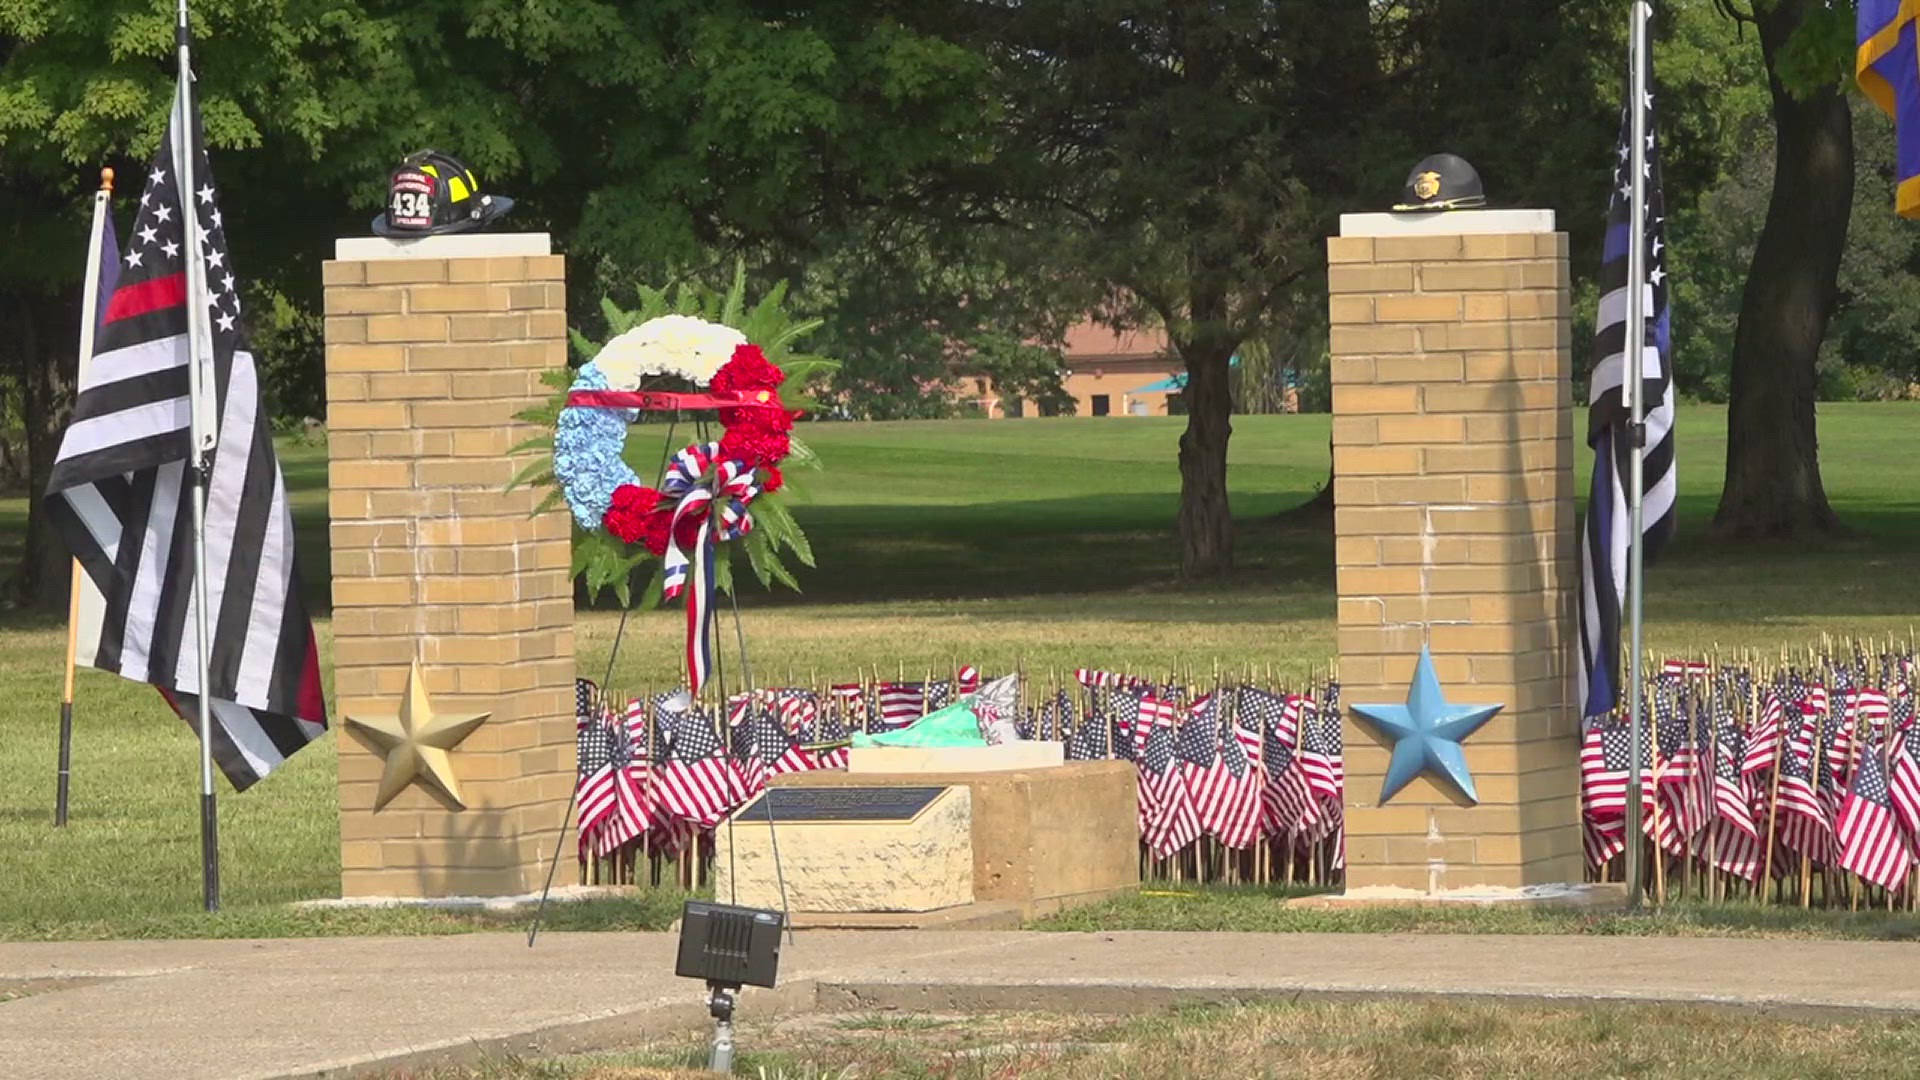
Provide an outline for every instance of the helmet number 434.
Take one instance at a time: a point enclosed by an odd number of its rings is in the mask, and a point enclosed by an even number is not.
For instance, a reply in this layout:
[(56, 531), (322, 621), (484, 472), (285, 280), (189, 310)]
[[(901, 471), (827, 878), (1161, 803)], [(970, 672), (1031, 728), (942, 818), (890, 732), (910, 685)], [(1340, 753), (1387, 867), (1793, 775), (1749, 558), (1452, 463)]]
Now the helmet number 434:
[(431, 221), (433, 213), (430, 197), (425, 191), (394, 190), (391, 194), (390, 216), (393, 220), (410, 224), (417, 222), (423, 225)]

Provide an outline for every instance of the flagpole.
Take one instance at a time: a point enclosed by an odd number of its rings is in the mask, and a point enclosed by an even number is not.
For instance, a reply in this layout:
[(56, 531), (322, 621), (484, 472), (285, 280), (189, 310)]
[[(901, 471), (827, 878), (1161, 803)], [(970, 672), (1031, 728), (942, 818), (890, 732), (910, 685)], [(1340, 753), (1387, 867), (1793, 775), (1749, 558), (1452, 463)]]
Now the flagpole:
[(204, 907), (208, 912), (219, 909), (219, 870), (216, 797), (213, 786), (208, 608), (205, 521), (209, 472), (218, 429), (212, 400), (215, 392), (201, 231), (193, 202), (196, 141), (193, 137), (194, 117), (187, 0), (178, 0), (176, 36), (178, 54), (177, 121), (174, 127), (173, 157), (178, 181), (186, 250), (187, 307), (192, 446), (193, 514), (195, 557), (194, 593), (198, 719), (201, 760), (201, 825)]
[(1645, 178), (1646, 166), (1647, 24), (1651, 6), (1641, 0), (1632, 6), (1630, 60), (1630, 180), (1626, 316), (1622, 356), (1622, 391), (1629, 413), (1630, 469), (1628, 489), (1630, 520), (1628, 571), (1630, 637), (1627, 688), (1629, 698), (1631, 761), (1627, 806), (1629, 843), (1626, 862), (1629, 907), (1639, 906), (1644, 886), (1644, 850), (1641, 838), (1642, 736), (1644, 723), (1642, 693), (1643, 507), (1644, 458), (1643, 369), (1645, 310)]
[[(87, 585), (82, 567), (76, 557), (70, 566), (70, 589), (63, 692), (60, 722), (55, 816), (54, 826), (63, 827), (68, 821), (74, 688), (83, 591)], [(100, 186), (95, 194), (83, 285), (76, 385), (84, 385), (93, 348), (98, 317), (98, 287), (101, 269), (101, 247), (115, 175), (112, 168), (102, 168)]]

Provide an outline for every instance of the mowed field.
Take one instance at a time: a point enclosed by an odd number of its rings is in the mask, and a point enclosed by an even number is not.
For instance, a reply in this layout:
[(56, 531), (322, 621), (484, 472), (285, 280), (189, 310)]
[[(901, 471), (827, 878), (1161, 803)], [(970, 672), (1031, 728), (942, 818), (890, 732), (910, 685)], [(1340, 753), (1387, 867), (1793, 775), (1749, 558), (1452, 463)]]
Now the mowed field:
[[(797, 476), (798, 510), (821, 564), (802, 573), (803, 596), (744, 590), (739, 604), (757, 682), (941, 672), (971, 662), (990, 672), (1020, 667), (1043, 684), (1077, 665), (1203, 672), (1254, 666), (1288, 679), (1325, 671), (1333, 653), (1333, 541), (1326, 523), (1291, 523), (1280, 512), (1309, 498), (1327, 475), (1327, 416), (1237, 418), (1230, 474), (1240, 567), (1229, 578), (1191, 586), (1177, 583), (1175, 451), (1183, 420), (1126, 418), (803, 425), (826, 469)], [(150, 689), (87, 670), (79, 675), (72, 825), (50, 829), (63, 635), (58, 620), (12, 615), (0, 622), (0, 937), (143, 933), (261, 933), (328, 929), (311, 919), (290, 925), (267, 905), (334, 894), (338, 878), (332, 734), (249, 793), (220, 800), (227, 914), (213, 924), (198, 917), (195, 742)], [(1857, 536), (1814, 548), (1720, 547), (1704, 535), (1723, 474), (1724, 410), (1686, 407), (1679, 417), (1683, 523), (1679, 543), (1648, 576), (1648, 646), (1660, 653), (1803, 646), (1825, 635), (1905, 638), (1920, 612), (1920, 406), (1893, 403), (1822, 406), (1822, 460), (1830, 497)], [(287, 444), (282, 451), (302, 534), (304, 568), (326, 658), (325, 447)], [(659, 611), (630, 621), (612, 679), (619, 689), (662, 687), (676, 674), (678, 620)], [(577, 640), (581, 671), (598, 679), (606, 670), (617, 613), (583, 611)], [(26, 500), (0, 500), (0, 564), (16, 555)], [(658, 461), (657, 429), (637, 428), (630, 443), (635, 462)], [(389, 930), (460, 929), (457, 923), (422, 920)]]

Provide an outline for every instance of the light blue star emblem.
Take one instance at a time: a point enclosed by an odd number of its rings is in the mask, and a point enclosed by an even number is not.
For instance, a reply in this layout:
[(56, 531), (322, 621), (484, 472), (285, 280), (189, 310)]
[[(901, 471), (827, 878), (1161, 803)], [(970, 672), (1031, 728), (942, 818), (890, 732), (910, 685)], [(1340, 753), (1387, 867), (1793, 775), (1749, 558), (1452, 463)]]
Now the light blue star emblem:
[(1465, 705), (1446, 702), (1433, 667), (1430, 654), (1424, 646), (1404, 704), (1357, 704), (1352, 707), (1361, 720), (1385, 738), (1393, 739), (1392, 754), (1380, 797), (1383, 805), (1422, 772), (1431, 772), (1448, 780), (1471, 802), (1477, 804), (1477, 794), (1460, 743), (1496, 714), (1503, 705)]

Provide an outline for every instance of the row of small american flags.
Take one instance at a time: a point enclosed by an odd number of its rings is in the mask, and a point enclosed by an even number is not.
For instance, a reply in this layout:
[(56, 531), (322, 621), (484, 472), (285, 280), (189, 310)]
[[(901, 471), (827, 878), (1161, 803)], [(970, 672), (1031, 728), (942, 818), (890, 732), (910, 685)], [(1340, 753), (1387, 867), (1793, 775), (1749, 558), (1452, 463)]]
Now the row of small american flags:
[[(1329, 682), (1319, 696), (1243, 684), (1206, 690), (1114, 672), (1081, 669), (1072, 683), (1032, 695), (1014, 713), (1021, 738), (1063, 740), (1069, 760), (1127, 760), (1136, 766), (1139, 797), (1138, 827), (1149, 872), (1255, 878), (1283, 871), (1316, 878), (1344, 868), (1343, 765), (1337, 682)], [(721, 716), (676, 692), (631, 698), (623, 704), (585, 679), (577, 683), (578, 828), (581, 860), (700, 856), (712, 829), (763, 791), (769, 778), (789, 772), (845, 768), (852, 732), (897, 729), (980, 688), (978, 672), (965, 667), (953, 679), (833, 684), (824, 689), (772, 688), (730, 698)]]
[[(1643, 688), (1641, 813), (1644, 842), (1652, 846), (1655, 890), (1694, 883), (1712, 897), (1739, 889), (1809, 906), (1815, 899), (1858, 904), (1875, 886), (1886, 903), (1914, 903), (1920, 868), (1920, 726), (1915, 723), (1916, 666), (1912, 646), (1840, 649), (1764, 671), (1758, 664), (1671, 660), (1662, 663)], [(1584, 841), (1590, 868), (1603, 877), (1625, 851), (1632, 737), (1622, 714), (1586, 728), (1581, 753)]]

